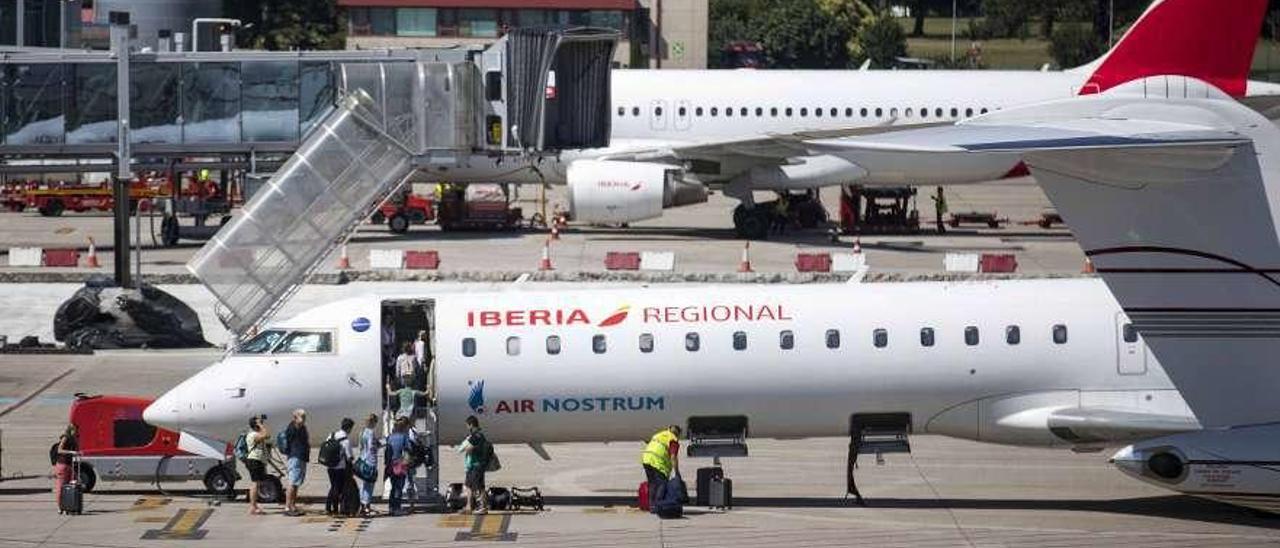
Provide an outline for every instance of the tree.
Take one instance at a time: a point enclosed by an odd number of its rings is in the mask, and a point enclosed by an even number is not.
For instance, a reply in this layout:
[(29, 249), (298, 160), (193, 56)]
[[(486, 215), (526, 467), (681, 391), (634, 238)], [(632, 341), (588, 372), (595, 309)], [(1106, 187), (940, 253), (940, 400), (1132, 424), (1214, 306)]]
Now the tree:
[(1099, 57), (1105, 45), (1105, 40), (1101, 41), (1097, 39), (1096, 34), (1086, 26), (1078, 25), (1062, 25), (1056, 30), (1050, 41), (1049, 52), (1059, 67), (1070, 68), (1083, 65)]
[(897, 58), (907, 56), (907, 37), (901, 26), (887, 13), (882, 13), (864, 19), (858, 29), (857, 35), (854, 41), (855, 49), (851, 54), (855, 63), (860, 63), (864, 60), (869, 59), (874, 67), (885, 68), (894, 66)]
[(224, 13), (229, 17), (240, 19), (244, 25), (236, 34), (238, 47), (255, 49), (278, 50), (319, 50), (344, 48), (346, 31), (345, 19), (336, 4), (336, 0), (276, 0), (269, 2), (245, 2), (237, 0), (224, 0)]
[[(823, 9), (820, 0), (712, 0), (710, 4), (709, 55), (712, 66), (718, 66), (720, 50), (726, 43), (739, 40), (748, 40), (761, 43), (770, 68), (843, 68), (849, 65), (849, 44), (855, 28), (840, 21), (848, 14), (834, 14)], [(830, 5), (840, 6), (840, 1)]]
[(925, 33), (924, 31), (925, 21), (930, 11), (940, 12), (945, 11), (949, 17), (952, 5), (951, 0), (911, 0), (910, 4), (911, 14), (913, 18), (913, 29), (910, 36), (917, 37), (922, 37)]
[(986, 17), (986, 24), (990, 33), (996, 37), (1016, 37), (1023, 38), (1027, 36), (1026, 26), (1037, 7), (1035, 2), (1030, 2), (1026, 0), (983, 0), (982, 7)]

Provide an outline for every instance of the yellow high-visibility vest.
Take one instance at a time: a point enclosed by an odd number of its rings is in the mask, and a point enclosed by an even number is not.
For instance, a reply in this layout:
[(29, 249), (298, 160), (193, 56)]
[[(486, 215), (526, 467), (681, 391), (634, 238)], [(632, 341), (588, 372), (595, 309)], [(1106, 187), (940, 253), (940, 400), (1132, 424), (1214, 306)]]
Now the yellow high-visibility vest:
[(670, 477), (672, 472), (673, 464), (669, 450), (670, 442), (679, 440), (670, 430), (665, 429), (653, 435), (642, 454), (642, 464), (650, 466), (664, 474), (665, 476)]

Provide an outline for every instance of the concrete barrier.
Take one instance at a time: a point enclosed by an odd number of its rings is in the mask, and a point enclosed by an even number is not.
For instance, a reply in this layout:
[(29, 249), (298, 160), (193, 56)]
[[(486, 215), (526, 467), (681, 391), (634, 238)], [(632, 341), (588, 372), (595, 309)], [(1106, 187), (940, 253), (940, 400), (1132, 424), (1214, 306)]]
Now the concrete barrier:
[(43, 249), (39, 247), (11, 247), (8, 252), (9, 260), (9, 266), (14, 267), (40, 267), (43, 263)]
[(640, 256), (640, 270), (651, 271), (673, 271), (675, 264), (675, 256), (674, 252), (642, 252)]
[(974, 273), (978, 272), (979, 266), (979, 255), (975, 254), (947, 253), (944, 258), (944, 263), (945, 271), (950, 272), (961, 272)]
[(832, 258), (830, 253), (801, 253), (796, 255), (795, 265), (798, 272), (830, 272), (832, 267)]
[(855, 272), (867, 266), (866, 255), (859, 253), (836, 253), (831, 255), (832, 259), (831, 271), (836, 272)]
[(426, 251), (404, 251), (403, 256), (404, 268), (418, 270), (435, 270), (439, 268), (440, 260), (438, 252), (433, 250)]
[(390, 269), (399, 270), (404, 267), (404, 254), (403, 250), (393, 249), (369, 249), (369, 264), (371, 269)]

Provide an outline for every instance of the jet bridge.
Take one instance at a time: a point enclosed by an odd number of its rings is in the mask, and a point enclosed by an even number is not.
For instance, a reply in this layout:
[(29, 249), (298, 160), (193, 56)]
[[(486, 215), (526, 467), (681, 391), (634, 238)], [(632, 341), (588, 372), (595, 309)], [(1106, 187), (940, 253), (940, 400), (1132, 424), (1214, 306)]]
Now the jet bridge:
[(349, 237), (364, 219), (417, 169), (465, 164), (472, 155), (521, 156), (554, 155), (566, 149), (605, 147), (610, 133), (610, 63), (618, 36), (614, 31), (589, 28), (568, 29), (518, 29), (466, 61), (446, 63), (426, 60), (347, 64), (342, 67), (336, 108), (317, 124), (288, 161), (186, 266), (219, 301), (218, 316), (230, 331), (242, 336), (271, 317), (308, 278), (331, 252)]

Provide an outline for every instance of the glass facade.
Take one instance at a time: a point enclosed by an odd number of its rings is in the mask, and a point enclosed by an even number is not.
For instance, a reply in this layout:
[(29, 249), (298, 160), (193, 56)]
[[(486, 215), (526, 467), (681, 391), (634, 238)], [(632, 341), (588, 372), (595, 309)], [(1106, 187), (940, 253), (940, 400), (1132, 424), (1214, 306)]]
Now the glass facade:
[(183, 114), (183, 134), (184, 142), (190, 143), (239, 141), (240, 85), (240, 63), (192, 63), (184, 68), (182, 78)]
[(179, 90), (181, 79), (181, 65), (164, 63), (131, 64), (130, 71), (130, 120), (131, 126), (130, 139), (132, 143), (154, 143), (173, 144), (182, 143), (181, 118), (182, 113)]
[(4, 68), (7, 87), (5, 102), (5, 140), (6, 144), (25, 145), (56, 144), (63, 143), (65, 130), (64, 101), (65, 86), (64, 75), (67, 66), (55, 64), (34, 64), (30, 65), (10, 65)]
[(457, 37), (494, 38), (501, 36), (506, 29), (518, 27), (561, 25), (590, 26), (609, 28), (620, 31), (625, 39), (630, 33), (630, 12), (615, 10), (498, 9), (477, 8), (360, 7), (348, 9), (349, 34), (353, 36)]
[(299, 135), (299, 68), (297, 62), (285, 61), (242, 62), (242, 140), (248, 142), (295, 141)]

